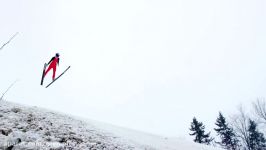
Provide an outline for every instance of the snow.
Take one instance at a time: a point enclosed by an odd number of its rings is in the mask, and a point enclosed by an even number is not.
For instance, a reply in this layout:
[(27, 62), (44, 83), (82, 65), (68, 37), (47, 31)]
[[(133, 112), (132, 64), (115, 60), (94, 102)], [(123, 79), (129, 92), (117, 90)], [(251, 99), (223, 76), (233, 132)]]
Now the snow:
[(219, 150), (219, 149), (204, 145), (197, 144), (190, 141), (186, 141), (185, 139), (178, 139), (163, 137), (124, 128), (78, 117), (67, 115), (41, 108), (25, 106), (5, 101), (0, 101), (0, 149), (6, 149), (8, 148), (14, 150), (57, 149), (55, 150), (71, 149), (76, 150), (80, 149), (100, 150)]

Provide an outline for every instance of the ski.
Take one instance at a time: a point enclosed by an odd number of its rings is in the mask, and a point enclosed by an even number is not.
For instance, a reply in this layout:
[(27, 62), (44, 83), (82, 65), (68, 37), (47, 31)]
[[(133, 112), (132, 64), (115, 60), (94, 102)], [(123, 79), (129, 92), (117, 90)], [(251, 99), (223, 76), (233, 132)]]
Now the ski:
[(69, 66), (66, 70), (57, 77), (49, 84), (45, 87), (47, 88), (59, 78), (71, 67)]
[(39, 85), (43, 85), (44, 76), (47, 64), (45, 62), (44, 66), (41, 80), (41, 84)]

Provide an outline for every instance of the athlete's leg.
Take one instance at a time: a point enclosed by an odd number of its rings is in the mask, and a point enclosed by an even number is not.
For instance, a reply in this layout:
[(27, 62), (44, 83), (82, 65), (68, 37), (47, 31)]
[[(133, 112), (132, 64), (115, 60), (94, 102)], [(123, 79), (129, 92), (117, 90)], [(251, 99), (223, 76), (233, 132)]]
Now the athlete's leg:
[(57, 66), (53, 67), (53, 74), (52, 78), (54, 81), (56, 72), (56, 67)]
[(46, 76), (46, 75), (52, 68), (51, 64), (45, 72), (44, 76)]

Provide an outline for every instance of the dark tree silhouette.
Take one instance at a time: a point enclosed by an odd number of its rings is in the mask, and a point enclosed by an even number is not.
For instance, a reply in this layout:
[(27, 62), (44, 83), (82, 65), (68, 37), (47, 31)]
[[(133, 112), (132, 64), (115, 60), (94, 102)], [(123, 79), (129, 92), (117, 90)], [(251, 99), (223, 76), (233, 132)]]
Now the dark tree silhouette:
[(238, 146), (238, 141), (236, 135), (233, 130), (233, 128), (229, 127), (228, 122), (227, 124), (225, 117), (221, 114), (223, 113), (219, 112), (219, 116), (216, 121), (215, 125), (218, 127), (214, 129), (217, 133), (219, 136), (221, 140), (220, 142), (215, 142), (218, 143), (222, 148), (226, 149), (231, 150), (236, 150)]
[(249, 147), (247, 147), (251, 150), (265, 150), (266, 148), (266, 143), (263, 133), (259, 132), (257, 128), (257, 123), (255, 121), (251, 120), (249, 120), (249, 126), (248, 130), (249, 134)]
[(193, 132), (189, 135), (194, 136), (195, 136), (194, 142), (199, 143), (201, 143), (209, 145), (211, 142), (212, 140), (213, 142), (213, 138), (210, 137), (210, 132), (206, 134), (205, 133), (205, 127), (202, 122), (198, 122), (196, 118), (194, 117), (192, 122), (191, 124), (190, 131), (191, 131)]

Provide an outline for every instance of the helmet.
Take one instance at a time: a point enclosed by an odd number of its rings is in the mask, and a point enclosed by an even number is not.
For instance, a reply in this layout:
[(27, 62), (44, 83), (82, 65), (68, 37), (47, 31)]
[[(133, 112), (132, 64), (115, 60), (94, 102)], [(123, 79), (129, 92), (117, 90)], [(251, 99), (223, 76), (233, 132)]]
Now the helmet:
[(60, 56), (59, 53), (56, 53), (56, 57), (59, 57)]

